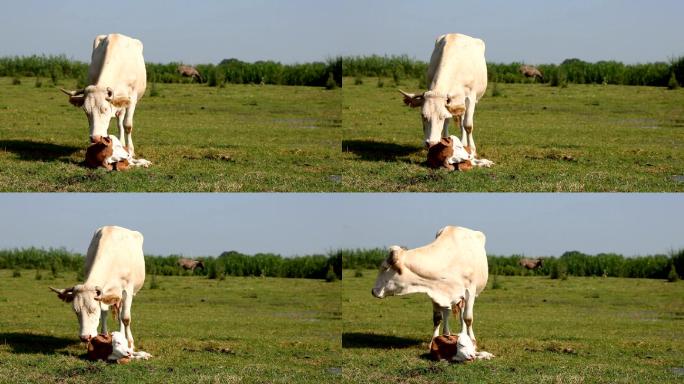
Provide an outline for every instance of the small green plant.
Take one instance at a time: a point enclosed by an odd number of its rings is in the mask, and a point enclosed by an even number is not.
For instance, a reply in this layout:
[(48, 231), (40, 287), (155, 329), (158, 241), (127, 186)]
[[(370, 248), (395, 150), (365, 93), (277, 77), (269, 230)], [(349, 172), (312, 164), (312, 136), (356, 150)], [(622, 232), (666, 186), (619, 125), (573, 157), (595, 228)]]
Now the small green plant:
[(492, 280), (491, 289), (494, 290), (503, 288), (503, 287), (498, 278), (499, 275), (498, 274), (494, 274)]
[(497, 97), (502, 96), (502, 93), (499, 86), (497, 82), (494, 82), (492, 88), (492, 97)]
[(150, 97), (158, 97), (160, 94), (157, 88), (157, 83), (153, 81), (150, 90)]
[(384, 86), (384, 80), (380, 77), (379, 76), (377, 83), (377, 87), (379, 88), (383, 88)]
[(393, 84), (396, 86), (402, 85), (401, 84), (402, 77), (401, 74), (398, 70), (394, 70), (392, 74), (393, 78)]
[(13, 272), (12, 277), (16, 278), (21, 277), (21, 271), (18, 269), (17, 269), (13, 270)]
[(362, 85), (363, 83), (363, 78), (360, 76), (356, 76), (354, 80), (354, 84), (357, 85)]
[(35, 280), (42, 280), (42, 276), (43, 277), (39, 269), (37, 269), (35, 275)]
[(337, 84), (335, 80), (332, 71), (329, 75), (325, 85), (325, 88), (328, 90), (332, 90), (337, 88)]
[(151, 279), (150, 282), (150, 289), (159, 289), (160, 287), (160, 286), (157, 280), (156, 275), (157, 274), (153, 274)]
[(41, 82), (43, 81), (39, 78), (41, 77), (37, 77), (35, 81), (35, 87), (37, 88), (41, 88), (43, 83)]
[(363, 273), (361, 269), (356, 269), (354, 273), (354, 277), (359, 278), (363, 277)]
[(332, 266), (330, 266), (328, 270), (325, 278), (327, 282), (332, 282), (337, 280), (337, 275), (336, 275)]
[(552, 279), (556, 279), (567, 280), (568, 276), (568, 271), (567, 264), (563, 261), (559, 261), (554, 263), (553, 264), (550, 271), (550, 278)]
[(18, 77), (14, 77), (12, 81), (12, 85), (21, 85), (21, 81)]
[(679, 276), (675, 268), (674, 264), (671, 264), (671, 267), (667, 278), (669, 282), (675, 282), (679, 280)]
[(674, 72), (672, 72), (670, 78), (668, 82), (668, 89), (671, 90), (678, 89), (680, 85), (679, 84), (676, 77)]
[(53, 86), (55, 86), (59, 85), (59, 75), (56, 70), (53, 70), (51, 73), (51, 81)]

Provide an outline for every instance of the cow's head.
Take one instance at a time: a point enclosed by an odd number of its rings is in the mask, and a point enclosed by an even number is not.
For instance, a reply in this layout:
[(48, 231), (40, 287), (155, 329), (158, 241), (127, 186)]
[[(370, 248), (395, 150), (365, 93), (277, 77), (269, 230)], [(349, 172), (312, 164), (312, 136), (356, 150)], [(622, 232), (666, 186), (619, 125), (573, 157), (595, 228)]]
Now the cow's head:
[(115, 95), (112, 88), (107, 88), (91, 85), (83, 89), (74, 91), (60, 90), (69, 96), (69, 102), (73, 105), (82, 108), (85, 112), (88, 119), (90, 131), (90, 138), (91, 142), (95, 143), (99, 141), (101, 137), (106, 136), (110, 120), (114, 117), (116, 113), (122, 113), (121, 109), (127, 107), (130, 103), (130, 97), (122, 95)]
[(403, 96), (403, 100), (405, 104), (412, 108), (421, 107), (421, 114), (423, 126), (425, 145), (429, 147), (438, 143), (442, 137), (442, 133), (447, 131), (446, 129), (451, 118), (456, 118), (456, 126), (460, 126), (460, 121), (466, 110), (464, 93), (447, 95), (432, 91), (428, 91), (421, 94), (412, 94), (399, 90)]
[(397, 246), (390, 247), (390, 252), (386, 260), (382, 264), (373, 289), (372, 290), (372, 295), (377, 298), (383, 298), (387, 296), (400, 295), (404, 293), (408, 285), (405, 279), (405, 273), (402, 261), (402, 254), (406, 251), (404, 248)]
[(56, 293), (61, 300), (72, 304), (72, 308), (78, 319), (80, 327), (79, 335), (81, 340), (86, 342), (97, 335), (97, 328), (100, 321), (101, 309), (105, 309), (110, 305), (118, 305), (121, 300), (121, 294), (113, 291), (104, 293), (101, 288), (80, 284), (73, 287), (64, 289), (58, 289), (51, 287), (49, 288)]

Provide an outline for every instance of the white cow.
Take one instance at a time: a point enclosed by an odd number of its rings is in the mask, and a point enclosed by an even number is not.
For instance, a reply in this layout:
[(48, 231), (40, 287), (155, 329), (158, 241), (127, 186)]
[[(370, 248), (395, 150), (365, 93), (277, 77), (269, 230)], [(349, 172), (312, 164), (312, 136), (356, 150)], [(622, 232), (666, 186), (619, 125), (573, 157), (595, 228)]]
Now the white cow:
[(425, 143), (428, 147), (439, 142), (441, 137), (448, 137), (448, 126), (450, 118), (454, 118), (456, 126), (461, 128), (463, 145), (470, 147), (475, 157), (476, 149), (472, 134), (474, 123), (474, 114), (476, 104), (485, 93), (487, 86), (487, 68), (485, 58), (485, 44), (482, 40), (461, 34), (447, 34), (439, 37), (436, 41), (430, 62), (427, 74), (428, 91), (418, 95), (400, 91), (404, 96), (404, 102), (411, 107), (422, 107), (422, 118)]
[(134, 340), (130, 329), (131, 319), (131, 308), (133, 296), (142, 288), (145, 278), (145, 264), (143, 252), (143, 238), (142, 233), (115, 226), (105, 226), (96, 231), (89, 246), (85, 262), (85, 282), (66, 289), (51, 288), (64, 302), (71, 302), (74, 311), (79, 321), (81, 341), (86, 342), (97, 335), (98, 323), (101, 323), (101, 334), (107, 334), (106, 322), (109, 306), (113, 306), (119, 314), (120, 327), (119, 331), (124, 332), (130, 348), (134, 348)]
[(439, 336), (440, 323), (443, 323), (443, 335), (451, 335), (448, 323), (449, 314), (452, 310), (460, 315), (462, 328), (475, 344), (476, 341), (472, 326), (473, 322), (473, 310), (475, 299), (485, 288), (488, 278), (488, 266), (485, 248), (485, 235), (481, 232), (461, 227), (448, 226), (441, 229), (432, 243), (412, 250), (407, 250), (398, 246), (392, 246), (388, 257), (383, 263), (371, 293), (379, 299), (388, 296), (424, 292), (433, 300), (433, 323), (434, 327), (433, 338)]
[(73, 91), (61, 90), (69, 95), (69, 102), (75, 106), (83, 108), (88, 118), (91, 142), (96, 143), (100, 141), (101, 137), (108, 136), (107, 132), (110, 120), (116, 116), (119, 129), (120, 141), (126, 143), (126, 147), (129, 153), (134, 157), (134, 147), (132, 139), (133, 117), (138, 101), (143, 97), (146, 87), (146, 70), (143, 55), (143, 44), (138, 40), (120, 34), (98, 35), (94, 41), (91, 62), (88, 74), (88, 86), (84, 89)]

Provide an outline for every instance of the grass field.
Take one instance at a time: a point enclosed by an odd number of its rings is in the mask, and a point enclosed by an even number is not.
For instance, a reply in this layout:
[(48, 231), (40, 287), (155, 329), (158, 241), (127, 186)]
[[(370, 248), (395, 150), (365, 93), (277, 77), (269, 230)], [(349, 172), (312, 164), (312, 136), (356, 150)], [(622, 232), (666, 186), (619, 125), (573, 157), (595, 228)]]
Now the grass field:
[[(436, 363), (427, 359), (427, 349), (432, 330), (432, 311), (429, 297), (419, 294), (377, 300), (370, 293), (377, 271), (368, 270), (359, 279), (352, 271), (345, 271), (342, 296), (344, 381), (351, 383), (374, 383), (385, 382), (406, 383), (483, 382), (500, 383), (667, 383), (684, 381), (684, 284), (644, 279), (598, 278), (570, 278), (566, 281), (537, 277), (498, 277), (503, 288), (485, 290), (476, 301), (474, 327), (480, 349), (497, 355), (493, 360), (462, 364)], [(456, 331), (461, 329), (456, 320)]]
[(340, 343), (341, 325), (340, 298), (341, 284), (307, 279), (255, 278), (228, 277), (223, 281), (192, 277), (157, 277), (160, 289), (149, 289), (149, 280), (133, 301), (132, 328), (137, 347), (155, 356), (149, 361), (134, 361), (127, 365), (115, 365), (84, 360), (85, 348), (78, 340), (78, 323), (69, 305), (61, 303), (47, 286), (67, 287), (75, 283), (75, 273), (65, 274), (65, 278), (36, 280), (34, 270), (24, 270), (19, 278), (12, 278), (12, 271), (0, 270), (0, 383), (101, 383), (105, 382), (128, 383), (152, 382), (161, 383), (252, 383), (256, 382), (283, 383), (305, 382), (316, 383), (339, 381), (341, 373)]
[[(502, 96), (491, 97), (492, 84), (476, 110), (474, 136), (480, 156), (494, 161), (496, 165), (490, 169), (479, 169), (465, 173), (450, 173), (445, 170), (430, 170), (424, 165), (426, 154), (419, 111), (404, 106), (397, 88), (413, 93), (420, 90), (416, 81), (405, 81), (397, 87), (384, 78), (384, 87), (378, 87), (378, 78), (365, 78), (362, 85), (355, 85), (355, 79), (345, 78), (342, 116), (344, 177), (342, 191), (519, 191), (684, 191), (684, 90), (669, 91), (664, 88), (627, 86), (571, 85), (566, 89), (534, 84), (499, 84)], [(461, 136), (451, 125), (450, 133)]]
[[(223, 89), (190, 84), (157, 84), (160, 96), (154, 97), (145, 96), (136, 111), (133, 138), (137, 155), (153, 162), (152, 168), (120, 173), (86, 169), (81, 165), (88, 142), (88, 122), (83, 111), (70, 105), (65, 95), (44, 80), (41, 88), (35, 87), (35, 78), (23, 78), (21, 85), (12, 85), (12, 78), (0, 78), (0, 191), (333, 191), (339, 188), (341, 171), (340, 157), (341, 91), (310, 87), (253, 85), (227, 85)], [(75, 89), (75, 81), (61, 83), (64, 88)], [(112, 121), (109, 133), (118, 135), (116, 124)]]

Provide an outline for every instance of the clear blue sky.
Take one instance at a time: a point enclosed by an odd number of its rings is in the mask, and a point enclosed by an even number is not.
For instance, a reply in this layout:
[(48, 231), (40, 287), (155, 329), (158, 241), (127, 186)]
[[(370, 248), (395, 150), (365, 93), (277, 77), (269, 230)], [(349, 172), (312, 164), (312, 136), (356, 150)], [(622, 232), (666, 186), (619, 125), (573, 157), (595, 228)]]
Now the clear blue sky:
[(119, 0), (115, 1), (85, 0), (23, 0), (3, 2), (0, 18), (0, 34), (3, 38), (0, 47), (0, 56), (39, 54), (65, 54), (71, 58), (89, 62), (93, 39), (96, 35), (117, 32), (138, 38), (143, 42), (145, 59), (150, 62), (162, 62), (181, 61), (192, 64), (203, 63), (216, 63), (225, 58), (236, 58), (247, 61), (272, 59), (286, 63), (320, 61), (339, 53), (342, 35), (338, 33), (338, 0), (181, 0)]
[(505, 0), (464, 1), (448, 0), (346, 0), (342, 2), (342, 19), (354, 20), (354, 24), (344, 27), (348, 43), (342, 49), (343, 54), (405, 54), (425, 61), (429, 60), (436, 36), (446, 33), (458, 32), (485, 39), (487, 61), (498, 62), (558, 63), (567, 58), (579, 58), (589, 61), (616, 60), (628, 63), (658, 61), (666, 61), (672, 56), (684, 56), (684, 23), (680, 22), (684, 10), (684, 2), (680, 0), (654, 0), (646, 2), (633, 0), (577, 0), (573, 1), (541, 0), (510, 1)]
[(383, 247), (395, 244), (416, 247), (430, 242), (439, 228), (449, 224), (464, 226), (484, 231), (488, 238), (487, 249), (490, 254), (507, 254), (519, 253), (531, 256), (559, 255), (568, 250), (578, 250), (589, 253), (616, 252), (628, 255), (666, 253), (673, 249), (684, 248), (684, 199), (682, 194), (0, 194), (0, 248), (27, 247), (62, 247), (84, 253), (95, 229), (103, 225), (114, 224), (141, 231), (145, 237), (145, 251), (149, 254), (217, 255), (226, 250), (235, 250), (247, 253), (272, 252), (287, 255), (318, 253), (340, 248)]
[(139, 38), (144, 42), (146, 61), (157, 62), (215, 63), (231, 56), (246, 61), (270, 59), (287, 63), (320, 60), (339, 54), (404, 54), (428, 61), (435, 37), (444, 33), (459, 32), (483, 38), (487, 44), (487, 59), (496, 62), (524, 61), (531, 63), (559, 62), (571, 56), (591, 61), (611, 59), (632, 63), (636, 62), (667, 61), (670, 57), (684, 55), (684, 25), (681, 21), (684, 5), (682, 0), (588, 0), (566, 1), (531, 0), (520, 1), (498, 0), (471, 1), (443, 0), (196, 0), (95, 1), (77, 0), (24, 0), (5, 2), (0, 13), (0, 55), (61, 54), (84, 61), (89, 61), (92, 41), (97, 34), (119, 32)]

